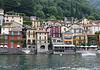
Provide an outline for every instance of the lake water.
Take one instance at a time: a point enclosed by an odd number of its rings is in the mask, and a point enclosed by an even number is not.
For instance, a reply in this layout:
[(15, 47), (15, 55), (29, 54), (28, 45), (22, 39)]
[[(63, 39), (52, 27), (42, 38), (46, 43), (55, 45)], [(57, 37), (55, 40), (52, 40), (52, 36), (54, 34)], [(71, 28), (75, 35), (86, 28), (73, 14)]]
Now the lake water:
[(100, 70), (100, 55), (94, 56), (86, 56), (82, 57), (81, 55), (61, 55), (63, 56), (57, 55), (0, 55), (0, 70)]

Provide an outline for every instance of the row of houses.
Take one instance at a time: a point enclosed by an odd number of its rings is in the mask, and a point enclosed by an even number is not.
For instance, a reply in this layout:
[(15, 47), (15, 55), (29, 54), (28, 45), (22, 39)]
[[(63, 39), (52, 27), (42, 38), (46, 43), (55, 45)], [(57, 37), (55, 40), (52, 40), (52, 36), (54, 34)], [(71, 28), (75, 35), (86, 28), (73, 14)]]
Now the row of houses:
[(33, 49), (38, 52), (36, 53), (42, 53), (50, 51), (48, 50), (52, 50), (55, 52), (53, 53), (66, 52), (71, 52), (75, 50), (76, 47), (79, 51), (81, 49), (85, 50), (89, 45), (91, 49), (95, 49), (99, 43), (99, 39), (98, 35), (95, 34), (95, 32), (100, 30), (100, 22), (98, 21), (89, 20), (85, 18), (84, 18), (80, 20), (76, 20), (70, 17), (65, 17), (64, 21), (62, 20), (60, 20), (52, 19), (46, 22), (45, 21), (41, 23), (39, 20), (36, 20), (36, 16), (31, 16), (30, 19), (32, 22), (32, 24), (30, 25), (23, 26), (23, 17), (18, 15), (9, 15), (5, 14), (4, 16), (4, 10), (1, 9), (0, 12), (0, 20), (1, 26), (0, 31), (1, 35), (0, 40), (0, 47), (3, 48), (3, 47), (8, 48), (22, 48)]

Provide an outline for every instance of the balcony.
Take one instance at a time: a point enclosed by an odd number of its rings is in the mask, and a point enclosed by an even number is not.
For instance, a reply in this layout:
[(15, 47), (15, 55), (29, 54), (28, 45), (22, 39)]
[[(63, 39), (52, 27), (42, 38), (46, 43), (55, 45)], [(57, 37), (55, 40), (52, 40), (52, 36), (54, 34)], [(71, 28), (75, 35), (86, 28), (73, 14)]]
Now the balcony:
[(9, 38), (0, 38), (2, 40), (7, 40)]
[(35, 35), (37, 33), (34, 32), (32, 33), (27, 33), (27, 35)]
[(11, 35), (21, 35), (18, 33), (11, 33)]

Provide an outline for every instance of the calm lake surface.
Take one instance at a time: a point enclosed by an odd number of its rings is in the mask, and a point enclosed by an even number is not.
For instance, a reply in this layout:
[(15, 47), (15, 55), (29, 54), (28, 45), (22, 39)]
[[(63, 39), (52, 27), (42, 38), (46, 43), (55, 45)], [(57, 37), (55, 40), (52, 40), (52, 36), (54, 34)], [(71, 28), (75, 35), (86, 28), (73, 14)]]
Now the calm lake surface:
[(82, 57), (81, 55), (61, 55), (63, 56), (57, 55), (0, 55), (0, 70), (100, 70), (100, 55), (94, 56), (86, 56)]

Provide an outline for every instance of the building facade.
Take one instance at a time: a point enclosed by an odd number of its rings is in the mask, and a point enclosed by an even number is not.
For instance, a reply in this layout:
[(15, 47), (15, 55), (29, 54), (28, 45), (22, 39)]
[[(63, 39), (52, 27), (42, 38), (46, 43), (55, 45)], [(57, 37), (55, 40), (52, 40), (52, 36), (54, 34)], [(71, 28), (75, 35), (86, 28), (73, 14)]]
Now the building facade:
[(48, 39), (48, 32), (43, 28), (39, 28), (37, 32), (36, 31), (36, 36), (37, 40), (36, 38), (37, 46), (37, 53), (41, 53), (48, 52), (48, 44), (49, 46)]
[(23, 25), (23, 17), (18, 15), (5, 15), (4, 20), (6, 22), (15, 22), (19, 23)]

